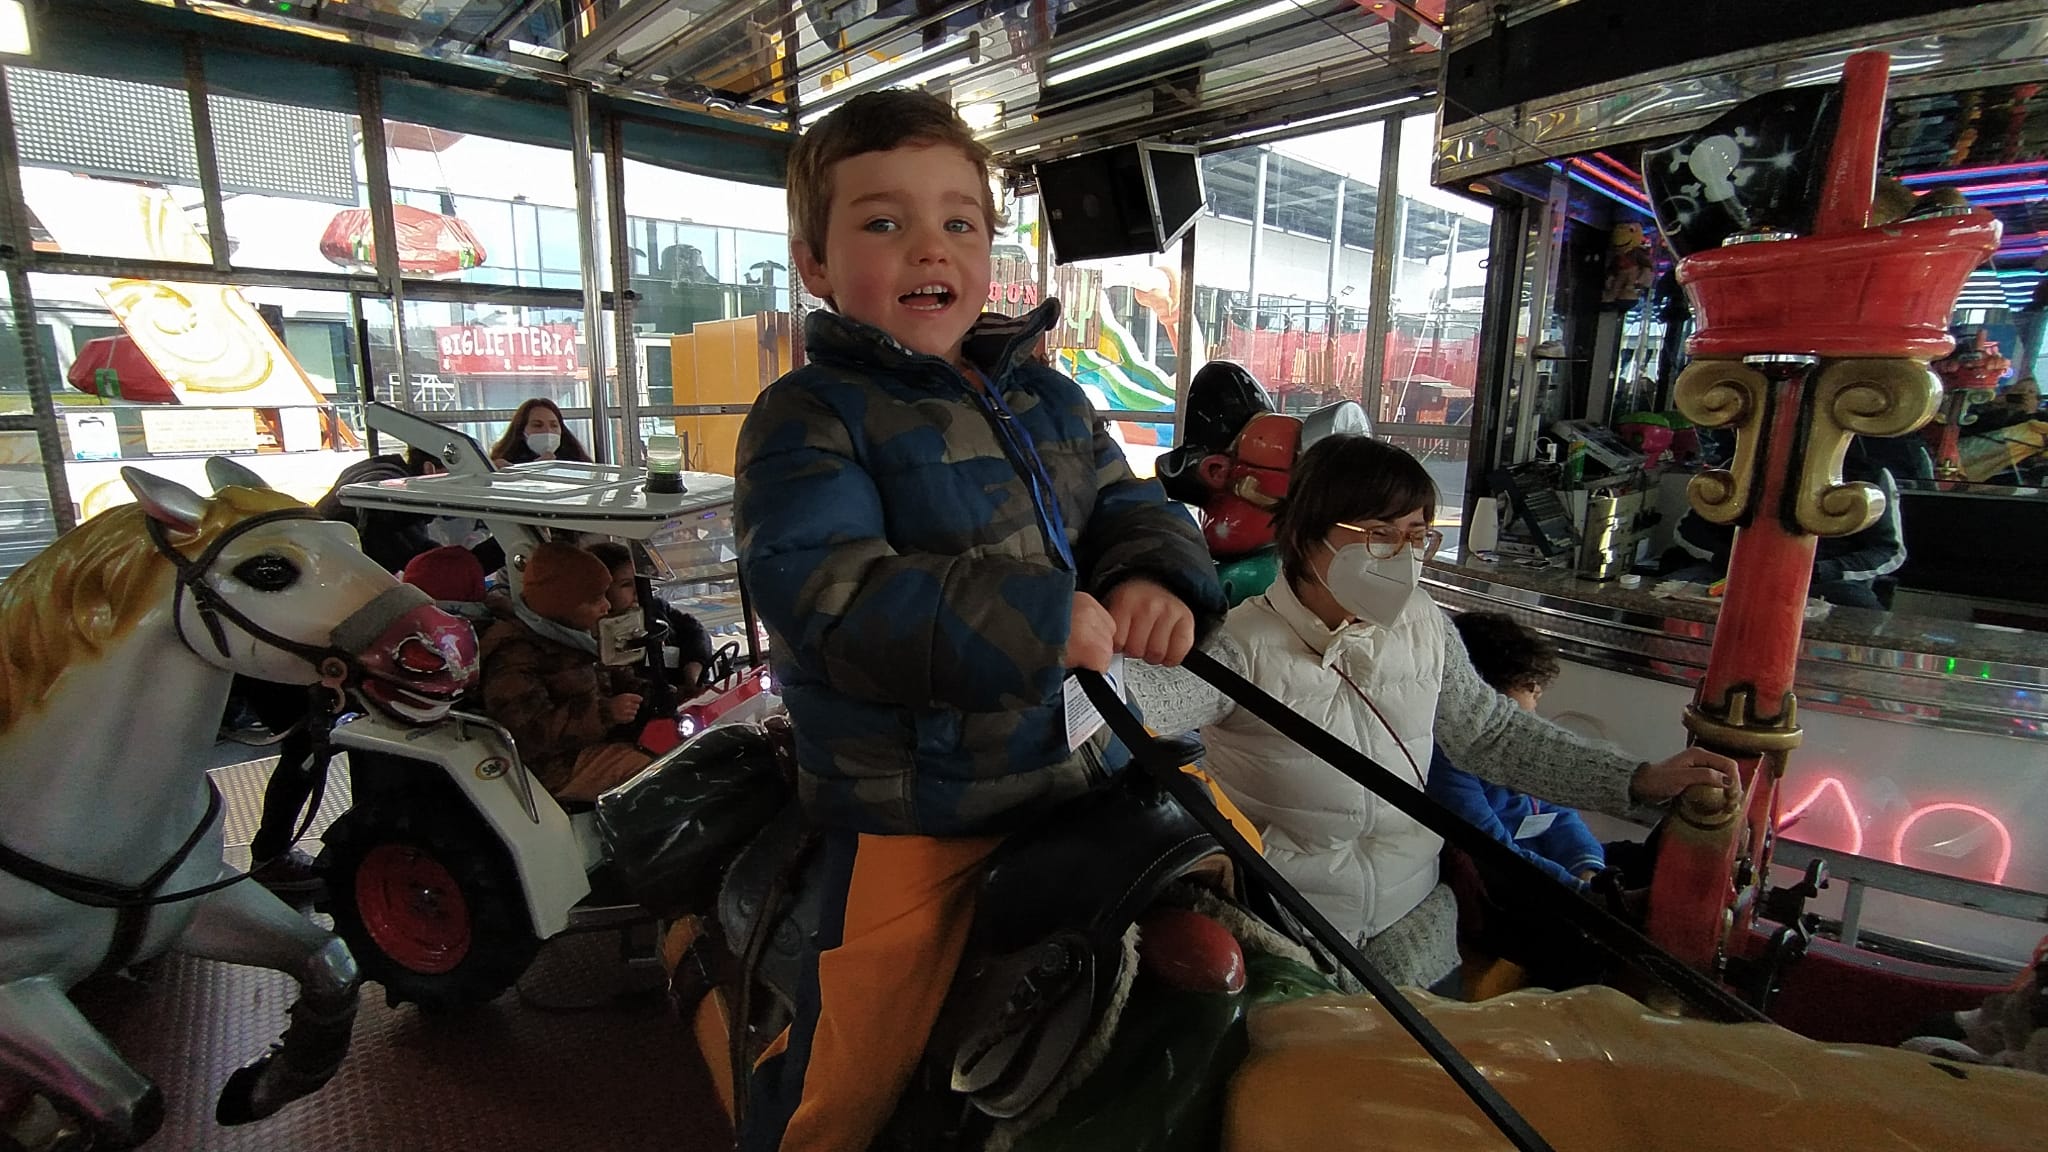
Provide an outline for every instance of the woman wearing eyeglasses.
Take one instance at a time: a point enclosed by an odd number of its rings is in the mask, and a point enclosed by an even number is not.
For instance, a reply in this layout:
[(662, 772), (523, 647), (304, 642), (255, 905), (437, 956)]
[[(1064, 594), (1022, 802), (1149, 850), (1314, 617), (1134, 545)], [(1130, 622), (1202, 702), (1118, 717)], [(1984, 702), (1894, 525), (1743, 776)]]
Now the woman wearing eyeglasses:
[[(1311, 721), (1422, 788), (1435, 743), (1457, 764), (1483, 779), (1562, 804), (1644, 820), (1643, 806), (1665, 803), (1691, 784), (1726, 786), (1735, 779), (1732, 761), (1696, 748), (1656, 764), (1644, 764), (1526, 712), (1480, 680), (1446, 616), (1418, 585), (1423, 561), (1442, 543), (1430, 524), (1437, 493), (1428, 472), (1407, 452), (1364, 436), (1339, 435), (1318, 442), (1298, 461), (1274, 522), (1283, 572), (1264, 595), (1246, 600), (1229, 614), (1226, 629), (1244, 653), (1248, 678)], [(1442, 986), (1458, 969), (1455, 901), (1436, 875), (1441, 839), (1241, 709), (1202, 729), (1211, 772), (1263, 833), (1267, 858), (1398, 984)]]

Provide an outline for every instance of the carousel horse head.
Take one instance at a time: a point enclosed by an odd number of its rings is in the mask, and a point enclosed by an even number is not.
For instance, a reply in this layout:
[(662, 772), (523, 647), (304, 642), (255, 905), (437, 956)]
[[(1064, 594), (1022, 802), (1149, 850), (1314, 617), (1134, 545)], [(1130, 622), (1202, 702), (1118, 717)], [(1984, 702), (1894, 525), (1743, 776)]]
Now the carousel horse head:
[[(102, 652), (153, 621), (165, 623), (195, 656), (221, 670), (279, 683), (341, 683), (352, 678), (372, 703), (415, 723), (439, 719), (474, 676), (477, 660), (473, 631), (361, 554), (353, 527), (327, 520), (232, 461), (216, 457), (207, 467), (218, 492), (208, 499), (176, 482), (131, 468), (122, 471), (137, 503), (107, 511), (66, 536), (12, 577), (0, 602), (0, 626), (8, 635), (9, 695), (0, 727), (50, 690), (66, 663)], [(167, 582), (169, 595), (154, 594)]]
[(1169, 496), (1204, 510), (1204, 534), (1213, 556), (1226, 560), (1258, 552), (1273, 545), (1272, 513), (1287, 493), (1289, 474), (1298, 455), (1317, 440), (1334, 432), (1369, 433), (1364, 411), (1355, 402), (1341, 401), (1300, 417), (1278, 413), (1264, 387), (1243, 366), (1227, 361), (1212, 361), (1199, 370), (1190, 384), (1186, 430), (1181, 443), (1160, 458), (1157, 472)]

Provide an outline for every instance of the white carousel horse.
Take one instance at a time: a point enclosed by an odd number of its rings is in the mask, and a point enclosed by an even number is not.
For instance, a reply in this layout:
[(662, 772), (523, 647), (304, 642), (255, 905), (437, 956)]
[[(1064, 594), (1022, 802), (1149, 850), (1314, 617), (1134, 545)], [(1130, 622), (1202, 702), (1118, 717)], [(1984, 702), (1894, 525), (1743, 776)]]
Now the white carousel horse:
[(373, 700), (401, 700), (415, 721), (442, 714), (475, 671), (474, 636), (361, 553), (352, 527), (326, 521), (229, 461), (215, 459), (207, 470), (219, 492), (211, 499), (132, 468), (122, 472), (139, 503), (107, 511), (66, 535), (0, 585), (0, 1147), (8, 1146), (7, 1120), (41, 1096), (90, 1149), (130, 1148), (149, 1138), (163, 1117), (162, 1097), (73, 1006), (68, 991), (88, 976), (171, 951), (282, 971), (301, 985), (282, 1039), (230, 1077), (218, 1099), (216, 1118), (230, 1124), (260, 1119), (326, 1083), (348, 1050), (361, 978), (344, 943), (222, 863), (221, 801), (198, 759), (213, 742), (234, 672), (283, 683), (339, 685), (368, 677)]

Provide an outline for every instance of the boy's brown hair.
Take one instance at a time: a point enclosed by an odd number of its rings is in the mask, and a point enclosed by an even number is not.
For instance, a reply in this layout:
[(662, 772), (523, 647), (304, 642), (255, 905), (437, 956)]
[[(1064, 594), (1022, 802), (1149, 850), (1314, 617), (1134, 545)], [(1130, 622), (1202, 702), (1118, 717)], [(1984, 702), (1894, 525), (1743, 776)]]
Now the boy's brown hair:
[(1553, 648), (1541, 636), (1504, 614), (1481, 611), (1467, 611), (1455, 617), (1454, 622), (1473, 665), (1480, 678), (1497, 691), (1505, 693), (1521, 690), (1543, 691), (1561, 675), (1561, 664)]
[(786, 181), (789, 221), (796, 237), (821, 264), (833, 190), (832, 173), (838, 162), (856, 156), (917, 144), (955, 147), (976, 165), (983, 177), (983, 208), (990, 234), (1005, 223), (997, 211), (987, 177), (992, 155), (946, 101), (920, 90), (883, 90), (853, 97), (802, 135), (789, 157)]

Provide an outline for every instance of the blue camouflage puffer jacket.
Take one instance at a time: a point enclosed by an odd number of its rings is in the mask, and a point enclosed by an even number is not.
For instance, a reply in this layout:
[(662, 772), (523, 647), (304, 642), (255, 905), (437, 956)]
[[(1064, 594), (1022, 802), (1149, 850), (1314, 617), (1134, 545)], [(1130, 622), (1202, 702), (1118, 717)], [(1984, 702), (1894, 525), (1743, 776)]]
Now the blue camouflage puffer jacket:
[(829, 826), (871, 833), (952, 836), (998, 833), (1107, 779), (1129, 760), (1105, 728), (1077, 753), (1069, 751), (1062, 704), (1072, 597), (1078, 588), (1103, 598), (1122, 579), (1147, 576), (1184, 597), (1205, 627), (1226, 611), (1212, 561), (1189, 515), (1150, 480), (1136, 479), (1079, 385), (1030, 357), (1039, 338), (1059, 317), (1057, 300), (1023, 317), (984, 316), (969, 335), (965, 355), (995, 383), (1049, 472), (1078, 572), (1069, 572), (1048, 543), (1025, 470), (964, 375), (940, 358), (910, 352), (879, 330), (827, 311), (811, 314), (806, 329), (808, 364), (764, 389), (745, 421), (738, 447), (736, 510), (742, 574), (771, 639), (772, 659), (795, 727), (803, 799), (814, 818)]

